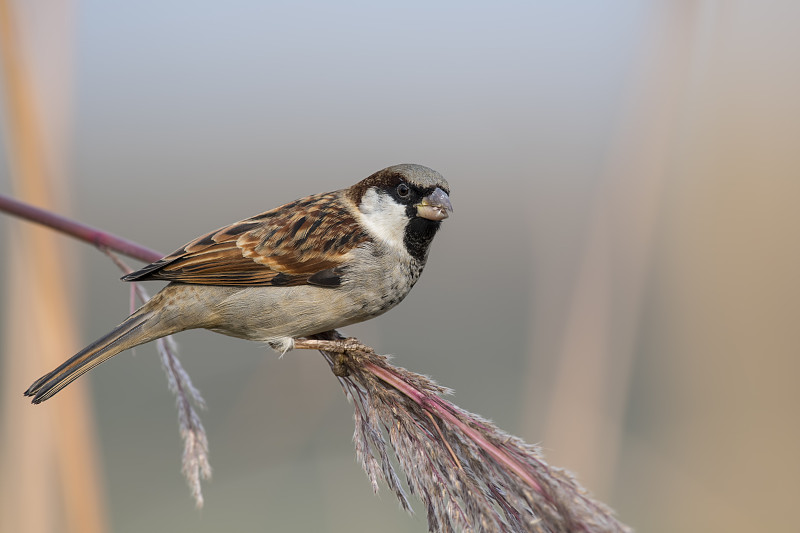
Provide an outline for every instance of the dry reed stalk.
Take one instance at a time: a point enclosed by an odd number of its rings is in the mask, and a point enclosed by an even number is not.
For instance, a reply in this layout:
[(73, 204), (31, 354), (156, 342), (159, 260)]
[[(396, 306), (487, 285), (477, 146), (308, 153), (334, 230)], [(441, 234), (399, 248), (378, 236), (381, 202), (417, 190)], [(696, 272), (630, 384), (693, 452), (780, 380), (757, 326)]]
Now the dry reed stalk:
[[(107, 530), (104, 500), (90, 404), (84, 383), (61, 401), (46, 409), (38, 419), (30, 417), (25, 404), (16, 396), (4, 399), (3, 434), (14, 437), (6, 439), (0, 452), (2, 496), (0, 504), (0, 530), (31, 532), (58, 531), (94, 533)], [(16, 391), (21, 380), (26, 381), (42, 368), (58, 364), (64, 353), (78, 346), (69, 273), (70, 256), (59, 239), (42, 228), (14, 224), (10, 229), (13, 252), (6, 255), (9, 293), (5, 311), (7, 333), (4, 345), (3, 378), (6, 391)], [(45, 164), (57, 150), (46, 142), (41, 102), (36, 101), (30, 63), (19, 42), (19, 21), (9, 0), (0, 0), (0, 57), (2, 61), (6, 118), (12, 186), (20, 199), (53, 209), (58, 205), (56, 190), (63, 186), (63, 177)]]
[[(612, 141), (601, 176), (603, 184), (593, 201), (587, 221), (584, 243), (566, 313), (552, 389), (544, 437), (562, 460), (568, 458), (586, 483), (601, 494), (610, 492), (620, 455), (624, 420), (647, 276), (652, 263), (653, 240), (659, 218), (663, 187), (666, 179), (670, 153), (689, 83), (699, 6), (691, 3), (672, 3), (652, 15), (627, 92), (622, 122), (612, 136)], [(625, 290), (615, 289), (620, 271), (625, 273)]]

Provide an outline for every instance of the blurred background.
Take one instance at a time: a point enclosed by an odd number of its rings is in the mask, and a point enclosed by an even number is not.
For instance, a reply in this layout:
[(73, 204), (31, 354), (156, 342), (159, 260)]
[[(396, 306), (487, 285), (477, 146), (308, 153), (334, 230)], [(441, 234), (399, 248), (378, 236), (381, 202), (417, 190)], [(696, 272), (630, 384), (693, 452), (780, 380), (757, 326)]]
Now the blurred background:
[[(311, 193), (343, 188), (387, 165), (411, 161), (434, 167), (450, 181), (455, 210), (434, 245), (425, 275), (403, 304), (378, 320), (345, 329), (402, 365), (455, 389), (454, 403), (543, 448), (551, 464), (569, 469), (625, 522), (640, 531), (796, 531), (793, 510), (800, 495), (798, 351), (800, 344), (800, 208), (800, 3), (789, 1), (499, 2), (307, 3), (250, 1), (206, 2), (0, 0), (2, 72), (0, 191), (65, 214), (167, 253), (200, 234)], [(183, 362), (209, 405), (202, 417), (209, 436), (214, 478), (204, 485), (205, 507), (197, 511), (180, 472), (182, 446), (174, 404), (152, 344), (120, 355), (41, 406), (33, 407), (20, 395), (31, 382), (125, 318), (130, 295), (115, 266), (90, 246), (0, 215), (2, 269), (0, 339), (0, 531), (425, 531), (424, 509), (408, 518), (387, 490), (375, 497), (354, 456), (352, 410), (320, 355), (297, 351), (280, 358), (263, 346), (198, 330), (178, 335)]]

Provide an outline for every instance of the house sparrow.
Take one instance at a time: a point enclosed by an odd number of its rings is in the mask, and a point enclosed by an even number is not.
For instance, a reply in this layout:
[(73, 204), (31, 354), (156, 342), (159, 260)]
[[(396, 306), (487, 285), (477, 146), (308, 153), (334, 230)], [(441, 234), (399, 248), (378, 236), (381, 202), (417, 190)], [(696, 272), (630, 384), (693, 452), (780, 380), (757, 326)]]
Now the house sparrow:
[(126, 349), (187, 329), (202, 328), (240, 338), (266, 342), (281, 354), (291, 349), (296, 339), (371, 319), (398, 305), (417, 281), (427, 260), (429, 246), (443, 220), (452, 212), (447, 181), (437, 172), (421, 165), (401, 164), (377, 172), (347, 189), (306, 197), (199, 237), (170, 255), (122, 278), (126, 281), (166, 280), (171, 282), (107, 335), (92, 343), (51, 372), (40, 378), (25, 393), (36, 404), (46, 400), (90, 369)]

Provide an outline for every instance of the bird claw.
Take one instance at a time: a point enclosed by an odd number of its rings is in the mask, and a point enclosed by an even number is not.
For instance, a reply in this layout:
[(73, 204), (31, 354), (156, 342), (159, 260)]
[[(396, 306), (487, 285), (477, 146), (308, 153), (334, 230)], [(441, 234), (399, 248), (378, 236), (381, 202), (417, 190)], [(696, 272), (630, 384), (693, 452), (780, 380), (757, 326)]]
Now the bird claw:
[(350, 375), (352, 366), (354, 363), (354, 353), (367, 351), (371, 351), (371, 348), (363, 344), (356, 337), (349, 337), (336, 342), (341, 346), (333, 361), (333, 373), (338, 377), (346, 377)]
[(346, 347), (344, 352), (339, 353), (334, 357), (332, 370), (334, 375), (341, 378), (348, 377), (351, 373), (349, 368), (350, 360), (351, 358), (346, 354)]

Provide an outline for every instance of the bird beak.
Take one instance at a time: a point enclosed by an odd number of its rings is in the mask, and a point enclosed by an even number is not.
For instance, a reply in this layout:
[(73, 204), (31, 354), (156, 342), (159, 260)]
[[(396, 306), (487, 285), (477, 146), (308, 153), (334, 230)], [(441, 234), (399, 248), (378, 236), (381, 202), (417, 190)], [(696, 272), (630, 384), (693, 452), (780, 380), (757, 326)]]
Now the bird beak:
[(441, 188), (436, 188), (433, 193), (423, 198), (421, 202), (416, 205), (417, 211), (417, 215), (423, 218), (435, 221), (440, 221), (448, 217), (453, 210), (448, 194), (444, 192)]

